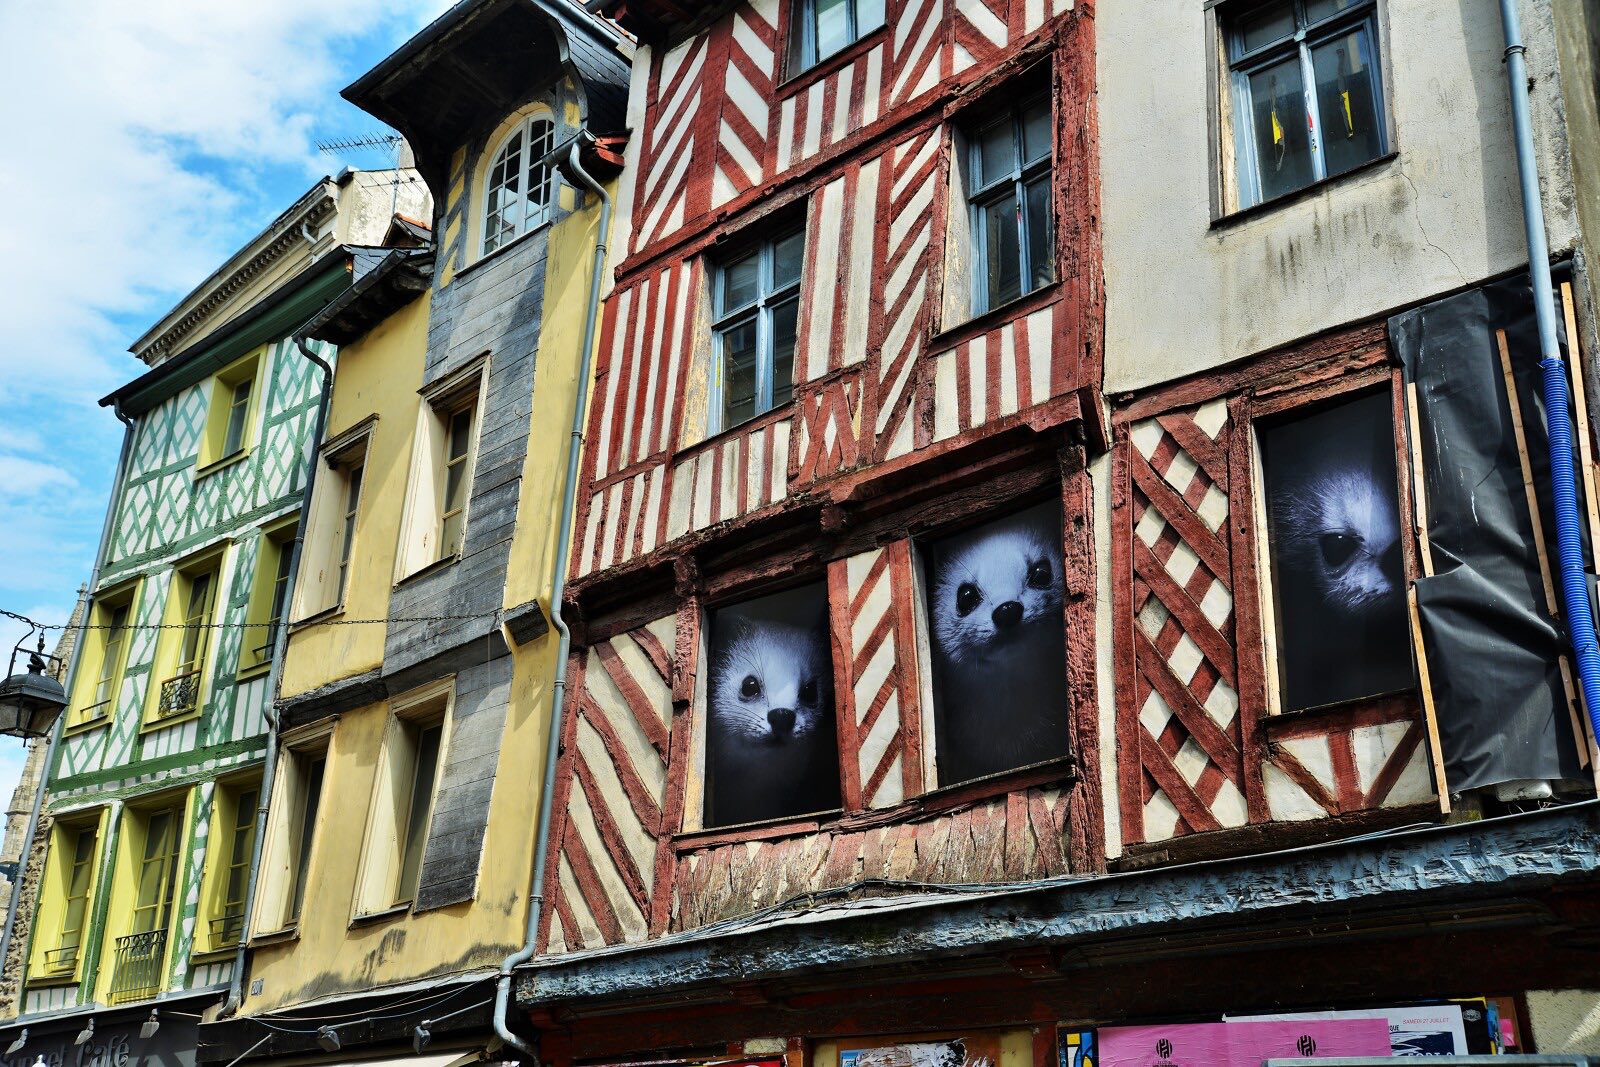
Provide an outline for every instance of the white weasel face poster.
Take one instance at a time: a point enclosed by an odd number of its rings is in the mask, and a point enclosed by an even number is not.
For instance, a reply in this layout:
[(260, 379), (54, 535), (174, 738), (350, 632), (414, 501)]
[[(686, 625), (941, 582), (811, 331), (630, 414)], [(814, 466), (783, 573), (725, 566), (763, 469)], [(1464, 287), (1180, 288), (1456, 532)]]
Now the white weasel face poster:
[(967, 531), (922, 543), (939, 783), (948, 785), (1067, 755), (1069, 702), (1066, 681), (1063, 561), (1060, 502), (1051, 500)]
[(837, 808), (840, 803), (838, 754), (825, 585), (815, 584), (715, 610), (710, 617), (706, 777), (704, 826), (721, 826), (807, 814)]
[(1285, 710), (1297, 710), (1400, 690), (1413, 685), (1400, 537), (1396, 453), (1390, 396), (1380, 391), (1258, 430), (1265, 486), (1282, 704)]

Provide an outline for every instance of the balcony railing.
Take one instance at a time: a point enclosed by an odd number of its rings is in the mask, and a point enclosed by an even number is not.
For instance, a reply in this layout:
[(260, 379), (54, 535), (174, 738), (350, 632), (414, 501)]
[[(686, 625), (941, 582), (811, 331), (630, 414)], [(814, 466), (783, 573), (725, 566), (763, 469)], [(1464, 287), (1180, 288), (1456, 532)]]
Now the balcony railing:
[(67, 974), (72, 972), (76, 969), (79, 951), (78, 946), (74, 945), (46, 951), (44, 955), (45, 969), (48, 974), (55, 975)]
[(177, 717), (193, 712), (197, 705), (202, 675), (198, 669), (168, 678), (161, 685), (159, 701), (155, 716), (157, 720)]
[(123, 936), (115, 940), (114, 971), (109, 996), (110, 1003), (121, 1003), (153, 997), (160, 991), (167, 938), (165, 928)]
[(79, 711), (74, 718), (74, 723), (86, 723), (100, 720), (109, 716), (112, 705), (112, 699), (108, 698), (97, 703), (87, 706)]
[(244, 917), (243, 910), (230, 912), (218, 918), (210, 920), (209, 925), (213, 948), (218, 949), (236, 947), (243, 933)]

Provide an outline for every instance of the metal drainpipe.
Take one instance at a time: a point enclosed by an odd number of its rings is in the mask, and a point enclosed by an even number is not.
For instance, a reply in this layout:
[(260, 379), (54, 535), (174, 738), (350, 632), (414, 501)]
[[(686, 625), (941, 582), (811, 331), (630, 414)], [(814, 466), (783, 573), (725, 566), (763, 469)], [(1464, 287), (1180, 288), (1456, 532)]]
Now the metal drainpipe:
[[(0, 936), (0, 969), (8, 958), (17, 913), (23, 893), (23, 886), (46, 794), (46, 787), (55, 763), (67, 715), (65, 708), (52, 729), (23, 840), (18, 872), (7, 911), (3, 932)], [(124, 413), (119, 400), (113, 402), (113, 414), (125, 427), (111, 496), (103, 522), (102, 531), (88, 585), (89, 599), (84, 608), (84, 625), (90, 622), (95, 590), (109, 547), (110, 538), (125, 486), (127, 470), (135, 429), (135, 421)], [(82, 657), (83, 643), (81, 636), (74, 646), (63, 686), (70, 701), (78, 667)]]
[(1578, 485), (1572, 457), (1573, 427), (1568, 413), (1569, 397), (1566, 370), (1559, 349), (1549, 257), (1532, 130), (1525, 52), (1515, 0), (1499, 0), (1506, 44), (1505, 54), (1532, 287), (1541, 352), (1540, 366), (1547, 420), (1560, 579), (1567, 628), (1592, 729), (1600, 737), (1600, 656), (1581, 545)]
[(562, 617), (561, 607), (569, 558), (569, 531), (574, 513), (591, 363), (613, 203), (603, 187), (580, 165), (580, 143), (572, 144), (567, 165), (582, 184), (600, 198), (601, 206), (573, 412), (567, 469), (564, 483), (550, 599), (550, 615), (559, 637), (545, 765), (535, 843), (526, 935), (523, 947), (503, 960), (496, 986), (493, 1019), (494, 1030), (502, 1041), (538, 1064), (538, 1052), (508, 1028), (507, 1020), (514, 969), (533, 957), (543, 910), (546, 862), (560, 738), (562, 729), (568, 658), (572, 636)]
[[(278, 693), (289, 628), (287, 618), (282, 620), (274, 637), (267, 686), (268, 691), (264, 714), (268, 729), (262, 784), (258, 791), (258, 811), (244, 906), (244, 915), (227, 998), (219, 1010), (217, 1019), (232, 1017), (241, 1005), (246, 955), (259, 880), (259, 873), (264, 846), (270, 798), (274, 784), (278, 750), (279, 721), (273, 709)], [(302, 511), (291, 546), (291, 562), (284, 603), (286, 616), (292, 604), (300, 565), (307, 519), (319, 465), (317, 459), (321, 446), (331, 399), (333, 367), (309, 347), (303, 327), (292, 335), (294, 344), (302, 356), (317, 366), (322, 374), (322, 389), (311, 436), (307, 442), (304, 463), (307, 473), (302, 498)]]

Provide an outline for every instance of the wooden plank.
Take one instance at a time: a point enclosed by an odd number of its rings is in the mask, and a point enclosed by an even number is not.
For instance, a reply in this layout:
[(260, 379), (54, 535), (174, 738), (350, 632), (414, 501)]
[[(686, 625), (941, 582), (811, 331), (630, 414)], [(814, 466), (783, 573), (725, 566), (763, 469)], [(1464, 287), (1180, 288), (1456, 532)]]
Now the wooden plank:
[(1406, 406), (1409, 419), (1409, 430), (1408, 437), (1410, 446), (1413, 501), (1415, 532), (1420, 550), (1423, 576), (1432, 576), (1434, 568), (1428, 531), (1428, 518), (1421, 436), (1421, 425), (1418, 407), (1416, 383), (1412, 382), (1405, 385)]
[(1552, 618), (1558, 614), (1558, 605), (1545, 540), (1543, 524), (1535, 488), (1520, 402), (1510, 358), (1505, 330), (1496, 330), (1496, 336), (1502, 372), (1512, 419), (1515, 440), (1524, 485), (1525, 495), (1548, 611)]
[(1417, 594), (1414, 585), (1408, 592), (1408, 603), (1413, 646), (1415, 652), (1422, 699), (1424, 716), (1430, 748), (1430, 753), (1441, 812), (1448, 815), (1451, 809), (1448, 783), (1445, 774), (1440, 737), (1418, 607)]
[(1586, 399), (1586, 380), (1581, 341), (1577, 328), (1573, 295), (1570, 282), (1563, 282), (1561, 288), (1565, 328), (1568, 341), (1568, 357), (1571, 368), (1572, 388), (1577, 425), (1580, 463), (1584, 481), (1585, 498), (1591, 546), (1591, 563), (1600, 551), (1600, 506), (1597, 502), (1594, 463), (1594, 451)]

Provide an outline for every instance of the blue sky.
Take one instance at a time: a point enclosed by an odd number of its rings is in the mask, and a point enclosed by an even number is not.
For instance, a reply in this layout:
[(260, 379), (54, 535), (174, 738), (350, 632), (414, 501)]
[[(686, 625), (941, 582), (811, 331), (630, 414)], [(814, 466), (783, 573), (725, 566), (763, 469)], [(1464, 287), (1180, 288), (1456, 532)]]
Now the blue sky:
[[(450, 0), (248, 0), (222, 5), (209, 0), (78, 0), (66, 5), (0, 0), (0, 96), (13, 102), (0, 115), (0, 197), (10, 206), (0, 232), (0, 260), (9, 266), (0, 293), (0, 608), (53, 624), (64, 623), (93, 562), (121, 439), (121, 426), (96, 400), (145, 368), (126, 351), (131, 341), (317, 180), (345, 166), (382, 166), (380, 157), (334, 158), (316, 151), (314, 141), (379, 132), (382, 125), (341, 100), (337, 92), (450, 5)], [(0, 737), (0, 802), (8, 801), (19, 771), (21, 744)], [(0, 649), (8, 654), (24, 629), (0, 619)]]

